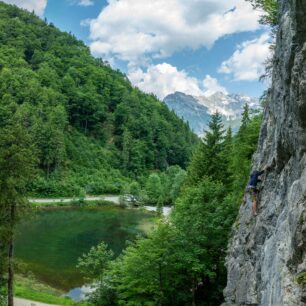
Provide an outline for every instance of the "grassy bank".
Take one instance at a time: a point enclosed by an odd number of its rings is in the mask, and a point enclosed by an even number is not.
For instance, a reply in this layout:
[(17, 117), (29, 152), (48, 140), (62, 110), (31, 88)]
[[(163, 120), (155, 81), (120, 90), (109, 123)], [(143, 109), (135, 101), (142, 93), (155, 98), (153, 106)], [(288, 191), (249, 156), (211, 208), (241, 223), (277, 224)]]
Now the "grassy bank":
[(18, 275), (17, 274), (15, 282), (15, 296), (21, 298), (49, 304), (64, 305), (86, 306), (90, 305), (86, 303), (76, 302), (67, 297), (63, 297), (63, 292), (46, 285), (38, 282), (35, 278), (31, 277), (26, 277)]

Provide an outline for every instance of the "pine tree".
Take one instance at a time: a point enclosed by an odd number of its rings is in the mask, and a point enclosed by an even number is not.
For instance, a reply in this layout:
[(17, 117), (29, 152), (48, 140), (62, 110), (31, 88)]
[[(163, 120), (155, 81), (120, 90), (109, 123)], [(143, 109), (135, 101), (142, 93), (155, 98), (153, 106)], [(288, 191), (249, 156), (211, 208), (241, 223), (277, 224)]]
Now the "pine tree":
[(245, 132), (247, 128), (251, 121), (250, 114), (249, 105), (247, 104), (245, 104), (243, 110), (241, 122), (241, 125), (238, 132), (238, 136), (241, 137), (245, 137)]
[(224, 133), (225, 133), (221, 115), (217, 112), (211, 116), (211, 120), (208, 127), (209, 128), (206, 132), (203, 140), (198, 147), (195, 152), (191, 161), (189, 169), (189, 177), (193, 183), (201, 180), (204, 176), (208, 176), (214, 179), (223, 182), (226, 178), (226, 161), (223, 156), (224, 150)]

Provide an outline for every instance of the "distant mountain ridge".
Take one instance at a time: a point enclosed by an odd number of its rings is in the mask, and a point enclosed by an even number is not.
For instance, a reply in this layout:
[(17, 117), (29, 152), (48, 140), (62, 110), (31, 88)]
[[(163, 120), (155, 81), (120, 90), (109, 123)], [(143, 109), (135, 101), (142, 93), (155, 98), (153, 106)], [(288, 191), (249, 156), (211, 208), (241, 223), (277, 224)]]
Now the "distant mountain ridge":
[(217, 92), (209, 97), (203, 96), (193, 96), (180, 92), (176, 92), (169, 95), (164, 98), (164, 103), (180, 117), (181, 117), (188, 122), (193, 131), (199, 135), (203, 134), (203, 132), (207, 127), (211, 114), (217, 111), (223, 115), (225, 126), (232, 126), (233, 129), (237, 129), (240, 123), (241, 114), (246, 103), (253, 109), (260, 109), (260, 104), (258, 99), (244, 95), (234, 94), (225, 94), (221, 92)]

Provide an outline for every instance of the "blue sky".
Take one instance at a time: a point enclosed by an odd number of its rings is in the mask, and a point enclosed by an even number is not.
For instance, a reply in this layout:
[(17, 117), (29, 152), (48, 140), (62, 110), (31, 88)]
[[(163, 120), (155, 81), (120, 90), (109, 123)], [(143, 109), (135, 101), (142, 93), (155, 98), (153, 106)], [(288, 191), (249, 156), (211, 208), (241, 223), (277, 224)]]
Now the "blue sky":
[(177, 90), (196, 95), (209, 95), (217, 91), (222, 91), (226, 93), (237, 93), (259, 97), (266, 86), (257, 80), (263, 70), (263, 62), (269, 55), (269, 43), (270, 39), (267, 28), (260, 26), (257, 21), (260, 13), (252, 10), (251, 5), (243, 0), (100, 0), (6, 0), (5, 2), (16, 4), (30, 10), (34, 9), (37, 14), (53, 23), (62, 30), (70, 32), (90, 46), (94, 56), (98, 56), (108, 60), (114, 68), (118, 68), (127, 74), (134, 85), (145, 91), (154, 93), (161, 99), (166, 95)]

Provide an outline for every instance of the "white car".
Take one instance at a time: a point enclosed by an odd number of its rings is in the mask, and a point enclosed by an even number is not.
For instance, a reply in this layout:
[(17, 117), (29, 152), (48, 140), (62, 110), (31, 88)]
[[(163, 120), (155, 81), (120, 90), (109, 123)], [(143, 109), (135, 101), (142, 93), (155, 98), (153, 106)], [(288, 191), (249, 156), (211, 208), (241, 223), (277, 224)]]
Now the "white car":
[(128, 194), (126, 195), (124, 195), (123, 198), (124, 201), (135, 205), (137, 202), (138, 202), (136, 197), (132, 195)]

